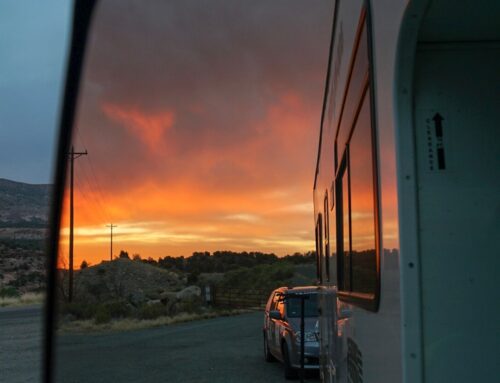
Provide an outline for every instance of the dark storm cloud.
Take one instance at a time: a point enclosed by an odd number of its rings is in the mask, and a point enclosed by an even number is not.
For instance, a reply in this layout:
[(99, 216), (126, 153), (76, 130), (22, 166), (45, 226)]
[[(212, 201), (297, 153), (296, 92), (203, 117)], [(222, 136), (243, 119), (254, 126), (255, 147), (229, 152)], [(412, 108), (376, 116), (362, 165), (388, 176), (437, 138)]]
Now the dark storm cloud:
[[(327, 1), (173, 1), (103, 0), (96, 12), (86, 66), (85, 83), (80, 112), (80, 130), (87, 141), (101, 148), (94, 155), (107, 173), (116, 179), (115, 185), (121, 185), (123, 179), (139, 181), (150, 174), (157, 178), (181, 180), (189, 176), (189, 169), (196, 169), (197, 175), (204, 170), (212, 176), (205, 183), (236, 189), (244, 184), (257, 186), (265, 181), (287, 176), (283, 169), (293, 169), (294, 175), (309, 183), (317, 135), (309, 135), (304, 145), (307, 151), (292, 157), (284, 146), (295, 132), (276, 126), (282, 124), (306, 123), (305, 129), (316, 129), (318, 125), (331, 22), (331, 4)], [(143, 113), (145, 127), (163, 113), (173, 113), (173, 125), (161, 131), (158, 141), (163, 141), (164, 159), (142, 140), (131, 136), (131, 130), (123, 129), (123, 116), (133, 113)], [(298, 105), (287, 105), (290, 95), (300, 97)], [(272, 107), (282, 110), (282, 119), (272, 114)], [(271, 161), (280, 172), (262, 166)], [(296, 118), (287, 120), (287, 114)]]

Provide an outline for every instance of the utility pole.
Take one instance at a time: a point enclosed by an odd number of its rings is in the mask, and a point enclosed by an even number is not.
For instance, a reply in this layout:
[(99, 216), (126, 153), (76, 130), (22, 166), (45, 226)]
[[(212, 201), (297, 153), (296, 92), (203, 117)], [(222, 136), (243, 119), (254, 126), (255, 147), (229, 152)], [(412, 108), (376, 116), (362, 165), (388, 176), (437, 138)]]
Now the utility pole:
[(109, 225), (107, 225), (105, 226), (110, 228), (110, 261), (114, 260), (113, 259), (113, 228), (117, 227), (117, 225), (113, 225), (112, 223)]
[(74, 160), (84, 155), (88, 155), (87, 150), (84, 152), (75, 152), (73, 145), (69, 154), (70, 158), (70, 225), (69, 248), (69, 282), (68, 297), (68, 301), (71, 302), (73, 297), (73, 242), (74, 233), (73, 235), (74, 223), (74, 164)]

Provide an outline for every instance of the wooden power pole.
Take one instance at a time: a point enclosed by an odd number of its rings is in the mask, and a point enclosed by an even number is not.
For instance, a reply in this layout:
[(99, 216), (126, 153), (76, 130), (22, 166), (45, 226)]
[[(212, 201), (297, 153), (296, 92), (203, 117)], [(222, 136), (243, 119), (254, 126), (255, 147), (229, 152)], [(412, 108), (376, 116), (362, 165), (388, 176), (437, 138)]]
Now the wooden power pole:
[(110, 261), (114, 260), (113, 259), (113, 228), (117, 227), (117, 225), (113, 225), (112, 223), (109, 225), (107, 225), (105, 226), (110, 228)]
[(71, 302), (73, 297), (73, 244), (74, 215), (74, 160), (84, 155), (87, 155), (87, 151), (83, 152), (75, 152), (73, 145), (69, 154), (70, 158), (70, 224), (69, 247), (69, 280), (68, 297), (68, 301)]

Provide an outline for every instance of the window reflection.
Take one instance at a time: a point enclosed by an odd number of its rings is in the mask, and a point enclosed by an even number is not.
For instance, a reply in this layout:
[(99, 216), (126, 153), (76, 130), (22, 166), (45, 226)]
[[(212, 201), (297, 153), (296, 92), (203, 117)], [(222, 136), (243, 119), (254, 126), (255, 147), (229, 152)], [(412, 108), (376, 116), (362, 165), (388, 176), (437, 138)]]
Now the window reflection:
[(330, 282), (330, 232), (329, 211), (328, 206), (329, 208), (328, 199), (328, 194), (326, 194), (324, 202), (325, 225), (325, 239), (324, 243), (325, 259), (325, 269), (326, 281)]
[(376, 280), (375, 227), (374, 204), (373, 162), (372, 145), (372, 130), (370, 120), (369, 97), (365, 96), (349, 145), (349, 163), (351, 220), (351, 247), (352, 269), (352, 290), (363, 293), (370, 293), (374, 291)]

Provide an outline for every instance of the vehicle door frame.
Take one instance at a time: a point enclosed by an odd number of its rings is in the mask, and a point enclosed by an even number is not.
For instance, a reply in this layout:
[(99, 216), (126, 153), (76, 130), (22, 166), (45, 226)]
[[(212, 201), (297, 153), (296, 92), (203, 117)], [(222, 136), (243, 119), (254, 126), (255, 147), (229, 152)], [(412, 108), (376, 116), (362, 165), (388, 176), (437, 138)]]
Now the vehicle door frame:
[(71, 27), (71, 37), (66, 72), (59, 125), (57, 146), (53, 169), (54, 169), (53, 184), (49, 222), (49, 236), (47, 242), (47, 291), (45, 303), (44, 322), (44, 345), (42, 367), (42, 382), (51, 383), (55, 374), (54, 356), (55, 350), (55, 334), (57, 318), (56, 292), (57, 286), (57, 272), (59, 241), (63, 200), (64, 196), (67, 168), (67, 154), (71, 145), (72, 133), (76, 112), (86, 45), (93, 14), (98, 0), (74, 0)]

